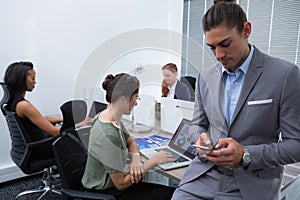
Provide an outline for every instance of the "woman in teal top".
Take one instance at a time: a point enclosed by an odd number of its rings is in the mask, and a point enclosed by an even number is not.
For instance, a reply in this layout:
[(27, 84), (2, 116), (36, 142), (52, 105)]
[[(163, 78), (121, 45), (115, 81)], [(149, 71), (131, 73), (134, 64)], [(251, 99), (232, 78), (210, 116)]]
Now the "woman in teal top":
[[(106, 90), (106, 99), (109, 103), (106, 109), (97, 115), (91, 128), (88, 151), (88, 157), (86, 167), (82, 181), (83, 186), (89, 190), (99, 191), (103, 193), (113, 194), (118, 199), (171, 199), (174, 188), (156, 184), (141, 182), (144, 173), (160, 163), (175, 161), (170, 153), (161, 151), (152, 158), (142, 164), (140, 160), (139, 148), (134, 140), (125, 128), (120, 120), (123, 114), (129, 115), (133, 108), (137, 104), (136, 100), (138, 96), (139, 88), (139, 82), (137, 78), (124, 73), (114, 76), (110, 74), (106, 78), (102, 85), (103, 89)], [(131, 158), (128, 169), (126, 169), (126, 162), (127, 158)]]

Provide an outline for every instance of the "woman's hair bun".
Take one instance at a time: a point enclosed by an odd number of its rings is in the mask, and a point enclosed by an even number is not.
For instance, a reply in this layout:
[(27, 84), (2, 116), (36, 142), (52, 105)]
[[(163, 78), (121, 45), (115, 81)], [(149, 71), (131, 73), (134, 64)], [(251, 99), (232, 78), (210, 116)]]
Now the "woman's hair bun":
[(103, 89), (106, 90), (107, 90), (109, 84), (114, 78), (115, 77), (111, 74), (109, 74), (109, 76), (108, 74), (102, 84)]

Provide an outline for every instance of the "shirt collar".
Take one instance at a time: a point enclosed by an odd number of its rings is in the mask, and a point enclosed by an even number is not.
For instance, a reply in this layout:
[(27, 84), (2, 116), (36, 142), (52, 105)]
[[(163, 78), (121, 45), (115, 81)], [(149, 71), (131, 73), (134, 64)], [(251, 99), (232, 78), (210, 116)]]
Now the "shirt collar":
[[(253, 46), (251, 44), (250, 47), (250, 52), (248, 56), (241, 66), (237, 69), (240, 70), (245, 74), (246, 74), (248, 69), (253, 56), (254, 50)], [(224, 72), (231, 73), (233, 72), (229, 72), (222, 64), (222, 75), (224, 75)]]
[(171, 89), (175, 90), (178, 80), (177, 79), (175, 83), (172, 87), (168, 86), (169, 91)]

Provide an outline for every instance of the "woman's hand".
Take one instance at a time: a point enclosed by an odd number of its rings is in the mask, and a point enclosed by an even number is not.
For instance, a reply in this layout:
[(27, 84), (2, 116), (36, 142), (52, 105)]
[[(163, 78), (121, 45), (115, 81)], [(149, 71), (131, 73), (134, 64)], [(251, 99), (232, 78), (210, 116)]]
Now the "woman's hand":
[(89, 123), (91, 123), (93, 119), (89, 117), (86, 117), (84, 120), (76, 124), (75, 123), (75, 128), (79, 128), (84, 126), (88, 124)]
[(129, 171), (131, 176), (131, 182), (133, 183), (137, 183), (141, 180), (144, 175), (144, 169), (143, 165), (140, 160), (140, 154), (138, 153), (132, 153), (132, 159), (129, 167)]
[(172, 155), (171, 153), (165, 151), (161, 151), (159, 152), (154, 156), (151, 158), (153, 160), (154, 164), (155, 165), (163, 163), (172, 162), (176, 161), (175, 160), (175, 159)]

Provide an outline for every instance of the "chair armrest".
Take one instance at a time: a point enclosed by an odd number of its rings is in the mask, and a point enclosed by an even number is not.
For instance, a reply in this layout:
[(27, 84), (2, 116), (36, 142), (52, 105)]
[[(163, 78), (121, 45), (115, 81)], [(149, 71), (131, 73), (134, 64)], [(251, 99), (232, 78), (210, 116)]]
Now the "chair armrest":
[(57, 139), (53, 137), (50, 137), (40, 140), (32, 142), (31, 142), (27, 144), (29, 148), (30, 147), (31, 148), (37, 146), (38, 145), (42, 145), (40, 144), (46, 143), (50, 141), (54, 141), (53, 142)]

